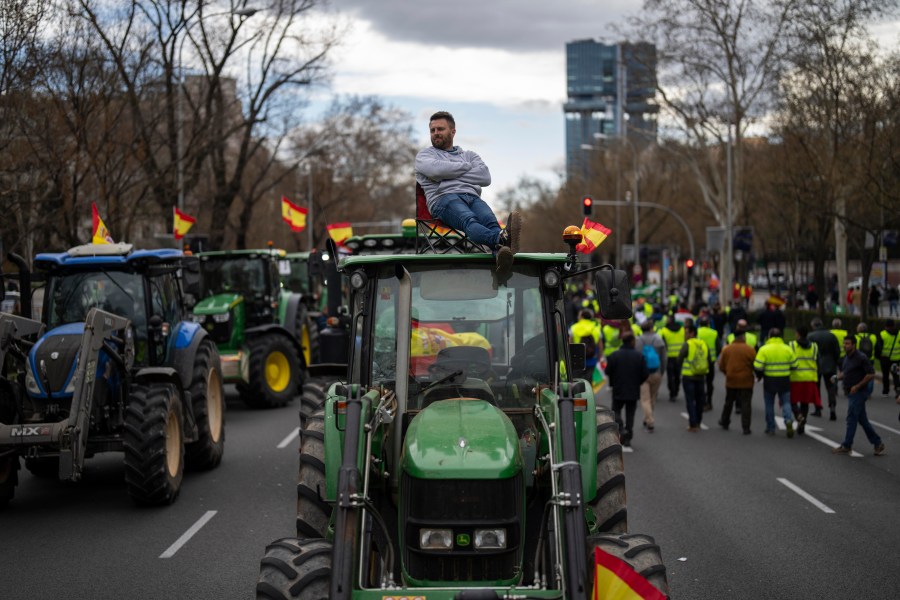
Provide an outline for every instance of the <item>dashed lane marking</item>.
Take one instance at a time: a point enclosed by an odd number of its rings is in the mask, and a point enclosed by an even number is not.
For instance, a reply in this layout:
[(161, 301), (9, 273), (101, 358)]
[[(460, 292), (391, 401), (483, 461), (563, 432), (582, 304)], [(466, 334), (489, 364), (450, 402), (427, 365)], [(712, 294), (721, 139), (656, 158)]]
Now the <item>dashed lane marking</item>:
[[(832, 448), (840, 447), (840, 442), (836, 442), (816, 432), (824, 431), (824, 429), (807, 423), (805, 429), (804, 436), (814, 439)], [(785, 423), (783, 417), (775, 417), (776, 423), (779, 429), (784, 430), (786, 429)], [(849, 455), (855, 458), (859, 458), (863, 456), (862, 454), (852, 449)], [(799, 435), (795, 433), (799, 437), (804, 437)]]
[(835, 511), (808, 493), (785, 478), (777, 478), (778, 481), (812, 504), (818, 508), (823, 512), (829, 514), (835, 514)]
[(208, 511), (196, 522), (158, 558), (164, 559), (173, 557), (179, 550), (183, 546), (207, 523), (217, 514), (217, 511)]
[(890, 432), (895, 434), (900, 435), (900, 430), (895, 429), (889, 426), (876, 421), (870, 419), (870, 423), (875, 426), (882, 428)]
[(277, 449), (282, 449), (290, 445), (299, 435), (300, 429), (296, 428), (277, 445)]

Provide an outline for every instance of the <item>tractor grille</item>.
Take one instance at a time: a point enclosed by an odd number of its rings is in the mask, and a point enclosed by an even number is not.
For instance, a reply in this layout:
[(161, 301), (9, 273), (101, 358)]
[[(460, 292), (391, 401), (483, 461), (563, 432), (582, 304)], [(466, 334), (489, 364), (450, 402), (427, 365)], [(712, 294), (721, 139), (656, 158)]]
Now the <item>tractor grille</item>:
[(217, 344), (224, 344), (229, 342), (232, 336), (234, 319), (232, 314), (232, 318), (228, 319), (228, 321), (220, 323), (213, 321), (212, 316), (207, 316), (207, 320), (204, 326), (212, 339)]
[[(73, 335), (55, 335), (47, 337), (35, 353), (35, 371), (34, 376), (42, 382), (42, 386), (49, 384), (51, 394), (62, 392), (65, 387), (68, 377), (72, 370), (78, 353), (82, 338), (80, 334)], [(43, 361), (46, 368), (46, 382), (41, 370), (41, 361)]]
[[(518, 559), (520, 552), (523, 497), (523, 480), (520, 474), (513, 478), (496, 480), (424, 480), (405, 475), (402, 482), (405, 532), (404, 562), (411, 577), (418, 580), (441, 581), (490, 581), (509, 580), (518, 576)], [(419, 531), (423, 528), (453, 529), (454, 547), (447, 551), (424, 551), (419, 548)], [(475, 550), (474, 545), (474, 530), (479, 529), (503, 527), (507, 532), (507, 548), (498, 550)], [(468, 537), (469, 544), (459, 544), (460, 537)]]

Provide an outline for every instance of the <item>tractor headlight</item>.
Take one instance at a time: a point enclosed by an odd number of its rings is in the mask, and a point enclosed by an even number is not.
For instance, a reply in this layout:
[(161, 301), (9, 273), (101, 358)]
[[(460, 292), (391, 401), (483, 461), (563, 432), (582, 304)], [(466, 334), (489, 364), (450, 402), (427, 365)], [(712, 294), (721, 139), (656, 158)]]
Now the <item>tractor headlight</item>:
[(230, 315), (229, 311), (224, 313), (212, 315), (213, 321), (217, 323), (224, 323), (230, 321)]
[(506, 549), (507, 545), (507, 540), (506, 529), (501, 528), (495, 529), (476, 529), (474, 532), (474, 547), (479, 550), (500, 549)]
[(29, 393), (33, 395), (38, 395), (42, 393), (33, 375), (32, 369), (29, 364), (26, 370), (26, 374), (25, 383), (26, 389)]
[(193, 314), (192, 317), (193, 322), (200, 324), (201, 324), (205, 323), (206, 319), (206, 315), (198, 314)]
[(560, 280), (560, 276), (559, 272), (554, 269), (549, 269), (543, 273), (543, 283), (545, 287), (550, 288), (556, 288), (559, 284)]
[(351, 287), (355, 290), (359, 290), (364, 287), (368, 283), (368, 279), (364, 272), (357, 270), (351, 274), (349, 280)]
[(453, 534), (451, 529), (420, 529), (420, 548), (424, 550), (451, 550), (453, 547)]

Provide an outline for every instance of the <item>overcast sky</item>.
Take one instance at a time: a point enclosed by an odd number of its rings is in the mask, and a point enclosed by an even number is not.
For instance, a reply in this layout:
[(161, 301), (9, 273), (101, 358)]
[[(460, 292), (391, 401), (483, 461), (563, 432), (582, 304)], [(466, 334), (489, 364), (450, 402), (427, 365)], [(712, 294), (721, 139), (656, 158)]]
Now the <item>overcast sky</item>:
[(350, 30), (332, 56), (334, 67), (331, 93), (375, 95), (412, 113), (419, 127), (421, 145), (428, 145), (427, 116), (438, 110), (450, 110), (457, 122), (456, 144), (480, 154), (492, 172), (493, 184), (484, 190), (483, 197), (490, 203), (499, 191), (514, 184), (525, 174), (556, 182), (556, 173), (564, 168), (564, 120), (561, 106), (565, 99), (565, 43), (578, 39), (593, 38), (615, 41), (606, 25), (622, 21), (624, 14), (639, 7), (639, 1), (555, 0), (455, 0), (451, 2), (426, 0), (331, 0), (329, 10), (341, 14), (349, 22)]

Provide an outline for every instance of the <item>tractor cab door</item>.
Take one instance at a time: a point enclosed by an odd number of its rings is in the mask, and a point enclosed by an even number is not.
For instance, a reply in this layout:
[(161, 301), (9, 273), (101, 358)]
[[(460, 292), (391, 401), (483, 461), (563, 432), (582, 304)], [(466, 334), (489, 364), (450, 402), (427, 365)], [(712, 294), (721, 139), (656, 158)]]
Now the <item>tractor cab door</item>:
[(154, 274), (148, 277), (149, 285), (150, 310), (149, 314), (134, 315), (135, 327), (148, 327), (149, 352), (148, 357), (151, 365), (158, 365), (165, 364), (173, 346), (177, 328), (184, 319), (178, 284), (174, 270), (162, 273)]

